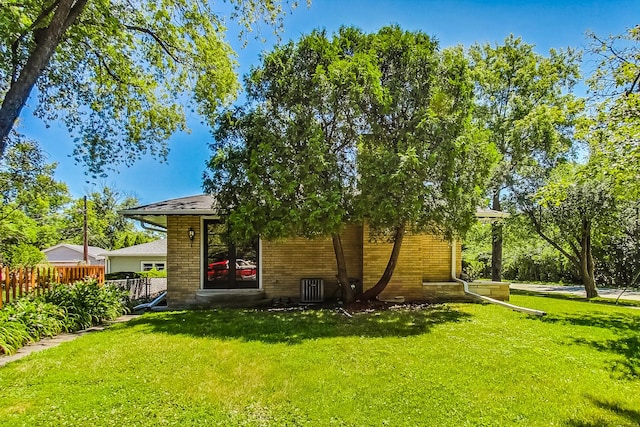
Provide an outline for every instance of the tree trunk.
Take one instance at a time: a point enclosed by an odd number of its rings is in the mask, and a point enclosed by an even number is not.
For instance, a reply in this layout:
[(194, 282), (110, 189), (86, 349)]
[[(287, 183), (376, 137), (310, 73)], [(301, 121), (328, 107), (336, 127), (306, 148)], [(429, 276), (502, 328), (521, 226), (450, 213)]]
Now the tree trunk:
[(383, 274), (375, 286), (364, 292), (360, 298), (362, 301), (366, 301), (374, 299), (386, 288), (393, 274), (399, 255), (405, 231), (405, 225), (404, 223), (399, 226), (396, 229), (393, 248), (388, 262)]
[(0, 108), (0, 158), (3, 157), (9, 135), (37, 80), (47, 66), (65, 31), (75, 20), (85, 7), (87, 0), (60, 0), (47, 27), (33, 30), (35, 46), (30, 53), (25, 65), (21, 69), (17, 78), (11, 83)]
[(335, 233), (332, 236), (333, 246), (337, 264), (337, 276), (341, 286), (343, 300), (345, 304), (349, 304), (355, 302), (355, 291), (351, 288), (348, 276), (345, 257), (343, 248), (339, 234)]
[[(503, 245), (503, 227), (501, 222), (494, 222), (492, 225), (492, 262), (491, 267), (492, 277), (492, 281), (500, 282), (501, 280)], [(500, 199), (500, 191), (496, 190), (494, 193), (492, 205), (492, 209), (499, 211), (501, 210)]]
[(580, 261), (580, 275), (585, 288), (587, 298), (591, 298), (598, 297), (598, 293), (595, 282), (595, 268), (592, 254), (591, 233), (591, 224), (589, 220), (583, 218), (583, 220)]

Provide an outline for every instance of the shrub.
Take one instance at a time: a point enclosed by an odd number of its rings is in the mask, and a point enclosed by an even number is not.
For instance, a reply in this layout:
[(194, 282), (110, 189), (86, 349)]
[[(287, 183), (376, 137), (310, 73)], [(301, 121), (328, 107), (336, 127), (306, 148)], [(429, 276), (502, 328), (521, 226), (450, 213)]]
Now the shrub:
[(61, 307), (45, 301), (40, 297), (26, 297), (18, 299), (9, 305), (6, 310), (10, 321), (17, 322), (24, 324), (31, 338), (36, 341), (44, 337), (52, 337), (66, 330), (65, 325), (65, 312)]
[(65, 311), (53, 304), (45, 302), (41, 297), (25, 297), (7, 304), (0, 312), (0, 353), (11, 354), (27, 343), (34, 342), (46, 336), (54, 336), (65, 330)]
[(61, 307), (65, 311), (68, 329), (76, 330), (86, 328), (103, 321), (115, 319), (126, 311), (124, 301), (128, 295), (113, 285), (108, 284), (101, 286), (94, 280), (78, 281), (71, 285), (58, 285), (45, 295), (45, 300)]
[(478, 278), (487, 276), (485, 275), (486, 265), (481, 261), (476, 260), (472, 260), (467, 262), (463, 261), (463, 270), (467, 277), (468, 281), (473, 281)]
[(32, 341), (32, 339), (27, 330), (26, 326), (22, 323), (0, 318), (0, 354), (13, 354), (22, 346)]
[(18, 299), (6, 305), (0, 312), (0, 354), (12, 354), (25, 344), (36, 341), (46, 336), (54, 336), (63, 331), (74, 331), (92, 326), (106, 320), (115, 319), (126, 311), (125, 301), (128, 294), (111, 285), (100, 286), (96, 281), (82, 281), (69, 285), (57, 285), (46, 295), (37, 297), (29, 296)]

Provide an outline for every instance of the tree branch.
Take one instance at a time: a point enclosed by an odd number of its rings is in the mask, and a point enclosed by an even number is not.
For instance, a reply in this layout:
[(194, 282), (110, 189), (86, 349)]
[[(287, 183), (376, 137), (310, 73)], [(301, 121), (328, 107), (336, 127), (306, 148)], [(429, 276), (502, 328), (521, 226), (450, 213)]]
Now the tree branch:
[[(150, 29), (132, 25), (128, 25), (124, 24), (125, 28), (134, 31), (140, 32), (148, 35), (152, 37), (165, 52), (168, 55), (177, 63), (183, 63), (183, 61), (176, 56), (170, 49), (170, 46), (155, 33)], [(171, 46), (174, 50), (176, 47)]]
[(99, 52), (92, 48), (90, 44), (83, 40), (80, 42), (85, 45), (89, 51), (95, 55), (98, 60), (99, 64), (106, 70), (107, 74), (119, 84), (125, 84), (127, 83), (118, 76), (118, 75), (113, 72), (102, 55)]
[(557, 243), (549, 237), (542, 231), (542, 227), (539, 221), (535, 218), (535, 214), (531, 211), (525, 209), (524, 211), (532, 222), (537, 233), (546, 241), (565, 256), (568, 259), (577, 267), (579, 268), (580, 264), (578, 258), (570, 254), (563, 248)]
[(55, 9), (59, 2), (59, 0), (56, 0), (47, 7), (42, 10), (38, 16), (32, 23), (27, 30), (20, 34), (12, 44), (11, 46), (12, 58), (12, 63), (11, 84), (14, 84), (16, 82), (18, 75), (18, 67), (19, 63), (18, 56), (18, 49), (23, 40), (24, 40), (25, 36), (35, 30), (38, 24)]
[(638, 73), (637, 73), (635, 78), (630, 88), (626, 91), (625, 92), (625, 96), (630, 96), (633, 91), (634, 87), (637, 85), (640, 80), (640, 72)]

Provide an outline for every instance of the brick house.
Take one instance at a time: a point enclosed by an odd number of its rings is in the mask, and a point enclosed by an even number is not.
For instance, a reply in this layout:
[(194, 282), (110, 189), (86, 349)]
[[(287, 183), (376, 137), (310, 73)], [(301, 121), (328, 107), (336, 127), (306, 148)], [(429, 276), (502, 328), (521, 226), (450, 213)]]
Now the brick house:
[[(198, 195), (159, 202), (122, 211), (124, 215), (166, 231), (167, 247), (167, 300), (170, 308), (195, 307), (226, 301), (250, 301), (336, 299), (341, 295), (336, 276), (336, 264), (331, 238), (319, 239), (294, 238), (272, 241), (257, 238), (249, 244), (237, 247), (224, 242), (224, 231), (214, 208), (214, 198), (209, 195)], [(380, 299), (397, 300), (467, 300), (462, 284), (453, 280), (461, 274), (461, 245), (459, 241), (449, 241), (434, 235), (408, 233), (405, 237), (394, 274)], [(367, 289), (374, 285), (384, 270), (393, 244), (370, 241), (367, 225), (346, 225), (341, 236), (352, 284)], [(471, 285), (474, 292), (503, 300), (509, 300), (508, 283)], [(501, 212), (479, 210), (477, 216), (481, 218), (498, 218), (504, 216)]]

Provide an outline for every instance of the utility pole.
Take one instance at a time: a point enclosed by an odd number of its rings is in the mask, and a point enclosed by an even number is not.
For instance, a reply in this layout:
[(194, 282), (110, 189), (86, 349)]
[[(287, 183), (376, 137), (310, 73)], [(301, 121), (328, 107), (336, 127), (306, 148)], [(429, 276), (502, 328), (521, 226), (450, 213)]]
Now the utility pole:
[(84, 199), (84, 216), (83, 239), (83, 255), (84, 265), (88, 265), (89, 264), (88, 259), (88, 236), (87, 213), (87, 197), (85, 194)]

